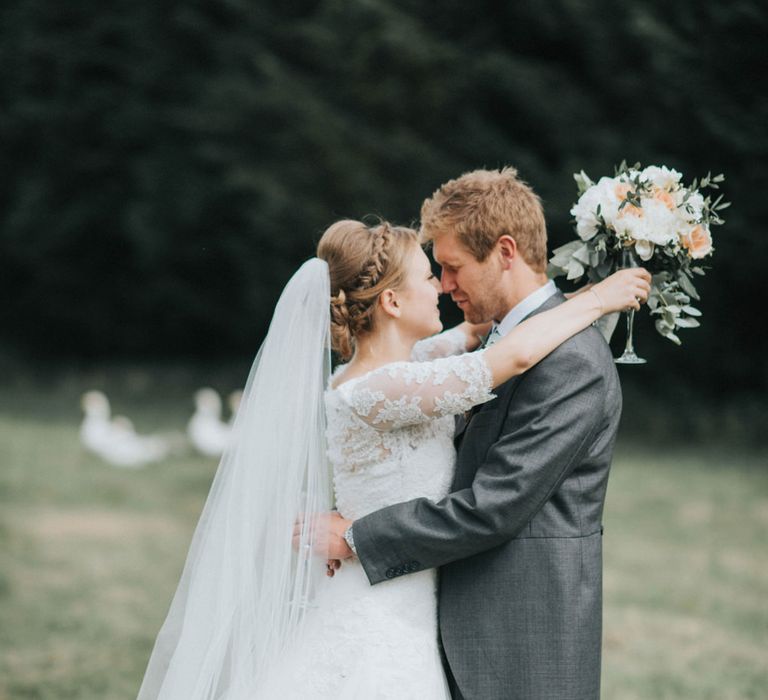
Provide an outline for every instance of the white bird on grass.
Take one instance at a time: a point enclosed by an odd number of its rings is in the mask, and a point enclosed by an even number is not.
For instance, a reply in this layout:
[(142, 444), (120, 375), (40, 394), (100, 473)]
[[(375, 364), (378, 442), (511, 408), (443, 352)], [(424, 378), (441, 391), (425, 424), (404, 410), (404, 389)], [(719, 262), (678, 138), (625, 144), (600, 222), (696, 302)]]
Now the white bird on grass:
[(221, 420), (222, 406), (221, 398), (215, 390), (206, 387), (200, 389), (195, 393), (194, 398), (196, 409), (187, 426), (187, 434), (191, 443), (196, 450), (202, 454), (211, 457), (220, 457), (229, 441), (231, 432), (230, 426)]
[(124, 416), (115, 416), (111, 422), (113, 434), (112, 445), (105, 456), (113, 465), (128, 467), (140, 467), (152, 462), (157, 462), (167, 457), (171, 450), (168, 440), (160, 436), (150, 435), (138, 435), (135, 431), (132, 421)]
[(110, 420), (110, 408), (108, 399), (102, 392), (90, 391), (83, 395), (81, 403), (85, 416), (80, 429), (80, 439), (85, 448), (114, 466), (127, 467), (142, 467), (149, 463), (163, 460), (171, 451), (170, 441), (160, 436), (136, 434), (132, 421), (124, 416), (116, 416)]
[(110, 419), (110, 407), (108, 399), (101, 391), (89, 391), (81, 396), (81, 406), (85, 415), (80, 427), (80, 439), (82, 444), (88, 451), (98, 454), (104, 449), (108, 447), (111, 440), (112, 430)]

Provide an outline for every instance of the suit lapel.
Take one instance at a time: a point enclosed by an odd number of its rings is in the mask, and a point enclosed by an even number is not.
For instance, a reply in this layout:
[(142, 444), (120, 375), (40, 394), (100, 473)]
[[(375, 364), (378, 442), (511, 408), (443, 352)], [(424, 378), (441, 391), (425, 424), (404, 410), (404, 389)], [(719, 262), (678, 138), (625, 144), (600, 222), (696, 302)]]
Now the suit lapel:
[[(456, 417), (454, 439), (454, 444), (457, 450), (461, 443), (463, 436), (473, 417), (483, 409), (488, 404), (483, 404), (474, 407), (469, 411)], [(550, 297), (539, 307), (526, 316), (521, 322), (533, 316), (553, 308), (562, 303), (566, 300), (564, 295), (558, 291)], [(515, 381), (515, 377), (509, 381)]]
[(465, 413), (457, 415), (455, 418), (455, 424), (454, 443), (458, 448), (459, 439), (466, 429), (467, 425), (469, 421), (468, 418), (469, 412), (465, 412)]

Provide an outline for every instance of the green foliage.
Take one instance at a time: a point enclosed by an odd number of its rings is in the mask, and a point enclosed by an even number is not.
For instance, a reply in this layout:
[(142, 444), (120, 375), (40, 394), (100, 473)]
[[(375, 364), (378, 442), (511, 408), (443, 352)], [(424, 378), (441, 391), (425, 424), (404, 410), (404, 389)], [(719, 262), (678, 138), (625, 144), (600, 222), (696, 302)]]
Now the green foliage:
[(278, 292), (296, 265), (311, 254), (322, 229), (336, 218), (376, 213), (405, 223), (417, 219), (420, 202), (445, 180), (473, 167), (513, 164), (544, 198), (553, 249), (570, 238), (571, 172), (605, 172), (624, 155), (694, 173), (711, 167), (728, 175), (728, 198), (736, 202), (718, 247), (717, 269), (701, 287), (708, 321), (698, 332), (697, 351), (664, 355), (668, 372), (691, 371), (722, 387), (768, 387), (767, 340), (739, 318), (751, 318), (762, 301), (761, 275), (768, 252), (759, 212), (768, 145), (765, 73), (760, 70), (768, 13), (762, 2), (631, 2), (468, 3), (379, 0), (345, 4), (337, 0), (190, 2), (66, 2), (19, 0), (0, 9), (0, 148), (5, 174), (0, 185), (1, 351), (50, 360), (116, 357), (251, 355), (260, 342)]

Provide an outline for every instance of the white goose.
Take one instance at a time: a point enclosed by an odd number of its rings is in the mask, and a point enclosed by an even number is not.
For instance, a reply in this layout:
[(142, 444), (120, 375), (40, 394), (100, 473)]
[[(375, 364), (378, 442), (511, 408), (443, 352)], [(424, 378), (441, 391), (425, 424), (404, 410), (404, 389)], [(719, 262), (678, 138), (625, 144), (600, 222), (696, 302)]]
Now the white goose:
[(93, 390), (84, 393), (81, 398), (81, 406), (85, 415), (80, 427), (80, 441), (86, 450), (99, 455), (103, 449), (107, 449), (111, 441), (112, 429), (110, 421), (110, 407), (108, 399), (102, 392)]
[(152, 462), (160, 461), (169, 455), (171, 448), (169, 441), (160, 436), (146, 435), (138, 435), (135, 431), (132, 421), (124, 416), (115, 416), (111, 422), (113, 437), (112, 443), (107, 453), (102, 455), (111, 463), (117, 466), (132, 467), (140, 467)]
[(136, 434), (132, 422), (126, 416), (116, 416), (110, 420), (110, 408), (108, 399), (102, 392), (90, 391), (83, 395), (81, 403), (85, 416), (80, 429), (80, 439), (85, 448), (114, 466), (127, 467), (140, 467), (152, 462), (160, 461), (168, 455), (171, 449), (171, 442), (160, 436), (143, 436)]
[(231, 431), (230, 426), (221, 420), (222, 404), (219, 394), (211, 388), (201, 388), (195, 393), (194, 398), (196, 409), (187, 426), (187, 434), (191, 443), (196, 450), (202, 454), (211, 457), (220, 457), (229, 441)]

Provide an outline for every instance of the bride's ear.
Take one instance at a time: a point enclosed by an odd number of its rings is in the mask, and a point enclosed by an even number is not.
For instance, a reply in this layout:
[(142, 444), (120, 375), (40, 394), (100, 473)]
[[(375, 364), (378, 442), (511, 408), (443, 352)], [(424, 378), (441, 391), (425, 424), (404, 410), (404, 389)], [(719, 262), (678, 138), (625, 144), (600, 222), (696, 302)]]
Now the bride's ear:
[(399, 318), (401, 314), (401, 306), (396, 291), (387, 288), (379, 297), (378, 303), (382, 311), (388, 316), (395, 318)]

